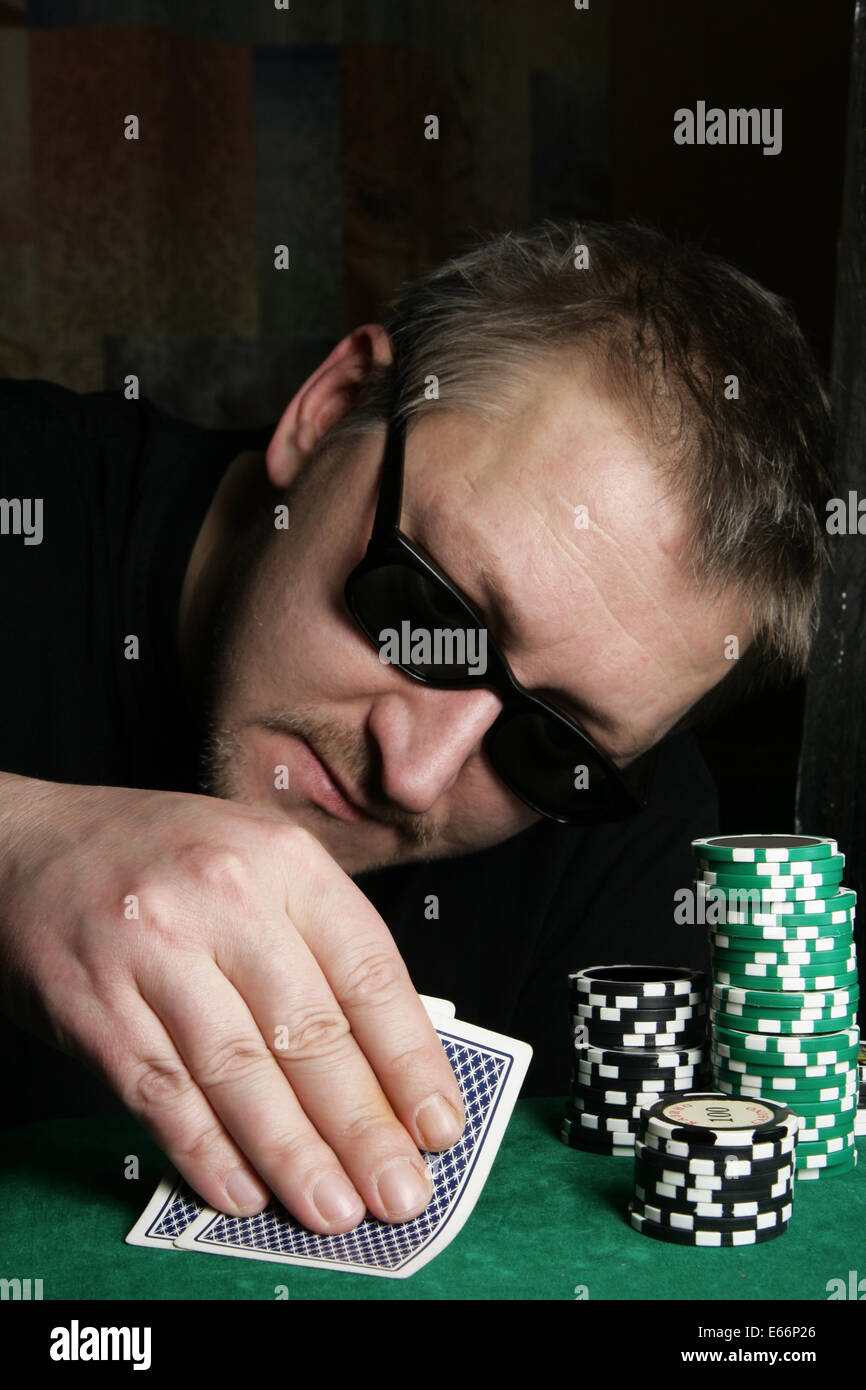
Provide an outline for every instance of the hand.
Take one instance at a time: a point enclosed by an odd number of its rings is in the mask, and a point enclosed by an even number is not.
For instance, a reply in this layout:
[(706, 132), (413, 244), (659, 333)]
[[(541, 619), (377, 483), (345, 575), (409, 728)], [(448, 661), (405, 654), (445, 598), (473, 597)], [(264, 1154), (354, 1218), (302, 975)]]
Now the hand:
[(205, 1201), (230, 1215), (249, 1215), (265, 1207), (269, 1189), (306, 1227), (325, 1234), (351, 1230), (368, 1211), (385, 1222), (406, 1221), (425, 1208), (433, 1190), (419, 1148), (442, 1150), (458, 1140), (465, 1120), (454, 1074), (383, 920), (316, 839), (303, 829), (239, 804), (200, 796), (102, 787), (64, 786), (0, 773), (0, 1003), (15, 1021), (84, 1061), (109, 1083)]

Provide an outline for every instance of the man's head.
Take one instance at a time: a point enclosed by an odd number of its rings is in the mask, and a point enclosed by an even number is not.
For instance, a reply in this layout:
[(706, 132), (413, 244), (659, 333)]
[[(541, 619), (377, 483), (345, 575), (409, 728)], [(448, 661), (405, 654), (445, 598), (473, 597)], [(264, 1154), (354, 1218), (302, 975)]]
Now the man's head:
[[(620, 766), (653, 745), (733, 669), (731, 637), (789, 671), (803, 669), (814, 624), (823, 545), (816, 509), (826, 495), (827, 407), (810, 355), (784, 305), (738, 272), (646, 229), (586, 224), (496, 239), (405, 288), (382, 328), (367, 326), (343, 340), (288, 406), (267, 452), (268, 490), (258, 521), (241, 537), (214, 647), (210, 692), (209, 786), (219, 794), (268, 806), (308, 825), (349, 872), (408, 858), (470, 852), (507, 838), (537, 818), (497, 780), (481, 744), (502, 705), (490, 689), (447, 691), (420, 685), (380, 658), (347, 612), (342, 586), (370, 539), (390, 410), (408, 421), (401, 526), (482, 611), (519, 681), (571, 715)], [(289, 529), (274, 527), (274, 504), (289, 507)], [(351, 810), (339, 788), (373, 815)]]

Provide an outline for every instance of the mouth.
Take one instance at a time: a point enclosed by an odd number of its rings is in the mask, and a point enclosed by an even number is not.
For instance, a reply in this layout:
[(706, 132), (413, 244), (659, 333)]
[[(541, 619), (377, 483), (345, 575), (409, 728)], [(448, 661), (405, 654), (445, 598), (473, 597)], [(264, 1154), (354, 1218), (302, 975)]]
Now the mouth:
[(345, 786), (331, 768), (306, 739), (298, 735), (292, 735), (301, 767), (302, 775), (307, 784), (308, 793), (318, 807), (338, 819), (349, 822), (382, 824), (379, 819), (366, 810)]

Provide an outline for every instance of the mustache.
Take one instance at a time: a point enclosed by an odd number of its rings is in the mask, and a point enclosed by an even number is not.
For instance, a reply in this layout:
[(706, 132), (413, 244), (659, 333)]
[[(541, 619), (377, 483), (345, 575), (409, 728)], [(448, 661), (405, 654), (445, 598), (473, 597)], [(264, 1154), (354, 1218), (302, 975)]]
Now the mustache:
[[(381, 755), (375, 741), (333, 724), (311, 711), (278, 709), (269, 712), (254, 720), (256, 725), (277, 732), (303, 738), (343, 785), (357, 792), (372, 815), (397, 832), (409, 848), (423, 850), (435, 842), (441, 830), (433, 814), (408, 812), (390, 802), (383, 791)], [(232, 733), (211, 729), (210, 747), (222, 745), (224, 758), (237, 741)]]

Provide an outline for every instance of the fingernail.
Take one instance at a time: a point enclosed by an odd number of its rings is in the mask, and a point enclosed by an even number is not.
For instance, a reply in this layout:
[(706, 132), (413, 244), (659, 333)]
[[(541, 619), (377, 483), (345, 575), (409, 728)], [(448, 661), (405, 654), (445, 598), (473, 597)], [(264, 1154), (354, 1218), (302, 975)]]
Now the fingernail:
[(316, 1185), (313, 1194), (313, 1201), (323, 1220), (329, 1223), (342, 1222), (363, 1212), (363, 1203), (348, 1180), (341, 1173), (331, 1172), (322, 1177)]
[(269, 1200), (269, 1192), (245, 1170), (241, 1168), (237, 1168), (230, 1173), (226, 1180), (225, 1186), (227, 1194), (232, 1203), (240, 1210), (241, 1214), (250, 1214), (252, 1209), (260, 1210)]
[(407, 1218), (415, 1215), (426, 1206), (430, 1199), (430, 1189), (421, 1175), (408, 1159), (397, 1159), (387, 1166), (379, 1176), (378, 1189), (380, 1199), (390, 1219), (398, 1220)]
[(458, 1141), (463, 1131), (465, 1121), (460, 1118), (453, 1107), (442, 1095), (437, 1093), (432, 1096), (417, 1109), (416, 1116), (416, 1124), (425, 1147), (434, 1150), (442, 1150), (450, 1147)]

